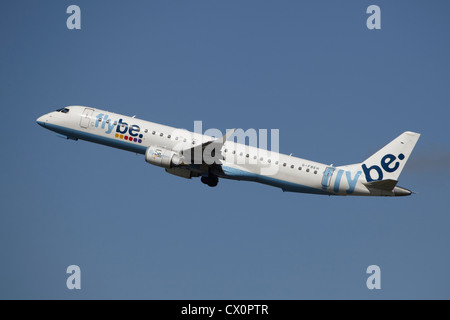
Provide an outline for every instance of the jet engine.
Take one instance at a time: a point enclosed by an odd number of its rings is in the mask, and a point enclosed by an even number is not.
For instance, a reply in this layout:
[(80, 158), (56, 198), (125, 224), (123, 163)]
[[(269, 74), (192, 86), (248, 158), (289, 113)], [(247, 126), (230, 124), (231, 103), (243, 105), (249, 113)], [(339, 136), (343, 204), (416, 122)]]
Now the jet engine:
[(167, 168), (172, 168), (178, 166), (183, 163), (180, 157), (176, 152), (162, 148), (151, 146), (146, 149), (145, 155), (145, 161), (151, 164), (162, 167)]

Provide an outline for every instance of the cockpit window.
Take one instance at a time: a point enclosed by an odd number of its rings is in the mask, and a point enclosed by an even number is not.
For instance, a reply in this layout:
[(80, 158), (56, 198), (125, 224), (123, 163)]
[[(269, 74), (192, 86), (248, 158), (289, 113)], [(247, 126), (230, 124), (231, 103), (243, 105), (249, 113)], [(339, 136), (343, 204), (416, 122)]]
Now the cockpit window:
[(58, 112), (67, 113), (71, 110), (67, 108), (62, 108), (55, 110)]

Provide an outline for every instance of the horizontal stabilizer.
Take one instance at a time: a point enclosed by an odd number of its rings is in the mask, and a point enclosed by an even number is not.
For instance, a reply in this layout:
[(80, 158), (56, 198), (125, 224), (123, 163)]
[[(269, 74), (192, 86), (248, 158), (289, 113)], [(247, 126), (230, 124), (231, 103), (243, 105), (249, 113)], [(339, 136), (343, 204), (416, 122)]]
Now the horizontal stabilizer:
[(379, 189), (381, 190), (392, 191), (396, 186), (398, 181), (390, 179), (385, 179), (387, 180), (382, 180), (365, 183), (364, 185), (368, 187), (369, 188)]

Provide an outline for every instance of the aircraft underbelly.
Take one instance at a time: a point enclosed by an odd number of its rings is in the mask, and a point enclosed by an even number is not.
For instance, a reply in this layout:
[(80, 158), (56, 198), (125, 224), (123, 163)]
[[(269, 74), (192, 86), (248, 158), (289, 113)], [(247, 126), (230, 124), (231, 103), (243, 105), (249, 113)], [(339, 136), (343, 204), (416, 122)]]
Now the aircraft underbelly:
[(276, 177), (258, 174), (230, 166), (223, 165), (222, 168), (224, 175), (221, 177), (229, 179), (238, 180), (252, 181), (264, 184), (281, 188), (283, 191), (292, 192), (306, 193), (332, 195), (329, 191), (319, 189), (299, 183), (287, 181)]

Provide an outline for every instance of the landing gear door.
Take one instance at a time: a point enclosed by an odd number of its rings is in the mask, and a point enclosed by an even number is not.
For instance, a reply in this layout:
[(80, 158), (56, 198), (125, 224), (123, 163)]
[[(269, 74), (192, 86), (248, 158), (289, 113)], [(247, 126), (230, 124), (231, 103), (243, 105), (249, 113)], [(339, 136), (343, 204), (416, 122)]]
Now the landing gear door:
[(81, 117), (80, 124), (81, 127), (84, 128), (88, 128), (90, 123), (91, 117), (94, 111), (94, 110), (89, 108), (85, 108)]
[(335, 170), (335, 168), (333, 167), (327, 167), (324, 172), (323, 174), (322, 185), (322, 189), (326, 190), (330, 185), (332, 176)]

